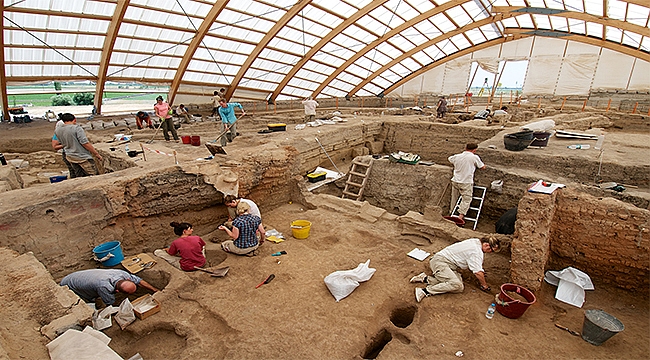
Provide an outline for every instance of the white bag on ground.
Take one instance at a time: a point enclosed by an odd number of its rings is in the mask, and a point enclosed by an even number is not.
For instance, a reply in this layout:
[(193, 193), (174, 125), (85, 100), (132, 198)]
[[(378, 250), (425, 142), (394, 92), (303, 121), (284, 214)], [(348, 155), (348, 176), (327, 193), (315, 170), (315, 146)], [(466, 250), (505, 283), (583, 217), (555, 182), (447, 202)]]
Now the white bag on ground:
[(92, 319), (93, 328), (96, 330), (102, 330), (108, 328), (112, 326), (111, 315), (118, 312), (120, 310), (117, 308), (112, 306), (108, 306), (100, 311), (95, 310)]
[(356, 268), (351, 270), (337, 271), (334, 272), (325, 277), (324, 281), (327, 287), (336, 300), (338, 302), (349, 295), (358, 287), (360, 282), (368, 281), (373, 275), (377, 269), (369, 268), (370, 259), (364, 263), (360, 263)]
[(115, 320), (118, 324), (122, 330), (123, 330), (136, 319), (132, 305), (128, 298), (125, 298), (120, 305), (118, 313), (114, 316)]

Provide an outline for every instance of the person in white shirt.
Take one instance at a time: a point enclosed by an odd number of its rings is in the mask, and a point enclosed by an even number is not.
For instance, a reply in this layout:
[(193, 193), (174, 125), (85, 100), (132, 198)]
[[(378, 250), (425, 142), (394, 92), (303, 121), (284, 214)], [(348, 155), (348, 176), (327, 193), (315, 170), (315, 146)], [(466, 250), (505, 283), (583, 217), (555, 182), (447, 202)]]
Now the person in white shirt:
[(448, 158), (448, 161), (454, 165), (453, 176), (451, 180), (452, 190), (450, 209), (451, 216), (459, 196), (461, 197), (461, 201), (458, 212), (460, 220), (464, 218), (470, 206), (473, 194), (473, 178), (475, 169), (484, 169), (485, 167), (479, 156), (475, 154), (479, 146), (474, 143), (467, 143), (464, 152), (459, 154), (453, 155)]
[(424, 272), (411, 278), (410, 283), (424, 283), (428, 285), (424, 288), (416, 288), (415, 292), (417, 303), (427, 296), (447, 293), (459, 293), (463, 291), (464, 287), (461, 275), (457, 269), (469, 269), (479, 281), (481, 290), (488, 293), (492, 290), (488, 285), (485, 279), (485, 272), (483, 266), (484, 253), (495, 252), (500, 252), (500, 241), (493, 237), (485, 237), (481, 239), (472, 238), (453, 244), (434, 254), (430, 261), (430, 267), (432, 271), (432, 275), (427, 275)]
[(497, 110), (494, 111), (494, 115), (507, 115), (507, 106), (502, 106), (501, 109)]
[(315, 120), (316, 111), (316, 107), (320, 106), (317, 102), (310, 97), (309, 97), (302, 101), (302, 102), (305, 112), (305, 122), (310, 122)]

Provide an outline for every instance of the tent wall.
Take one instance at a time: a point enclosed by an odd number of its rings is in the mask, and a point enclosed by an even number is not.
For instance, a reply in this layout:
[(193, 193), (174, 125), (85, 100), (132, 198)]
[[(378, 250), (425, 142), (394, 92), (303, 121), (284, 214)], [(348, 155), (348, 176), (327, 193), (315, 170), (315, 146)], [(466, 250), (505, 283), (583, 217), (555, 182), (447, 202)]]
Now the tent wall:
[(647, 91), (650, 87), (650, 63), (634, 57), (596, 46), (562, 39), (539, 37), (528, 37), (480, 50), (468, 55), (445, 63), (407, 82), (389, 94), (395, 96), (412, 96), (420, 94), (457, 94), (466, 91), (471, 75), (471, 64), (476, 61), (485, 71), (496, 72), (499, 62), (528, 60), (529, 62), (522, 89), (524, 95), (548, 95), (557, 96), (578, 95), (587, 96), (593, 91), (610, 90)]

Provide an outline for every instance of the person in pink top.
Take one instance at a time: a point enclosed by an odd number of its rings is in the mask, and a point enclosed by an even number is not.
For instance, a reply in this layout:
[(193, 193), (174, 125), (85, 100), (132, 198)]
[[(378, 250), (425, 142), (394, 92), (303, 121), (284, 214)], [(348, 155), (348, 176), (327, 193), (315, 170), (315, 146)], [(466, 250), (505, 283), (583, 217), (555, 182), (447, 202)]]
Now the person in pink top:
[(174, 266), (185, 271), (193, 271), (197, 267), (203, 267), (206, 262), (204, 252), (205, 242), (198, 236), (193, 236), (193, 228), (191, 224), (183, 222), (183, 223), (172, 222), (170, 225), (174, 228), (174, 234), (181, 236), (173, 241), (168, 249), (159, 249), (154, 251), (154, 255), (162, 258)]
[(171, 131), (173, 137), (176, 142), (179, 142), (179, 138), (175, 129), (172, 118), (170, 105), (166, 102), (164, 102), (162, 96), (157, 96), (157, 102), (154, 106), (155, 113), (160, 119), (164, 137), (166, 141), (170, 141), (169, 133), (167, 132)]

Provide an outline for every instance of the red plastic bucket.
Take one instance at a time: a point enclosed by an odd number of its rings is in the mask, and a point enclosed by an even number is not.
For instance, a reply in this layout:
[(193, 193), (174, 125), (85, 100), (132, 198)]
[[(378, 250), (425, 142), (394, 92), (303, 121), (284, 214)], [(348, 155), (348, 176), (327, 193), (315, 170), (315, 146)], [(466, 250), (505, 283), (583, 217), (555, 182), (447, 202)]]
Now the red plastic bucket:
[(443, 218), (454, 222), (457, 226), (462, 227), (465, 225), (465, 221), (457, 216), (443, 216)]
[(185, 144), (190, 144), (191, 142), (191, 137), (189, 136), (181, 136), (182, 143)]
[[(535, 295), (530, 290), (515, 284), (508, 283), (501, 285), (501, 290), (496, 300), (496, 310), (504, 316), (512, 319), (516, 319), (522, 316), (529, 306), (535, 303), (536, 299)], [(514, 292), (526, 299), (527, 302), (522, 302), (521, 300), (515, 299), (507, 295), (506, 291)]]
[(194, 146), (199, 146), (201, 145), (200, 136), (191, 136), (191, 144)]

